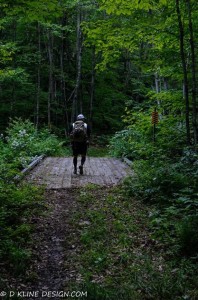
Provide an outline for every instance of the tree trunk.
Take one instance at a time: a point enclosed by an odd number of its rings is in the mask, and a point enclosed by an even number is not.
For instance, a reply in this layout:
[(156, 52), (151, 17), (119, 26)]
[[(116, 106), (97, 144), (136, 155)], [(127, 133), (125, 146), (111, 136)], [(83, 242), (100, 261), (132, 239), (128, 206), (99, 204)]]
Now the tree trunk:
[(51, 128), (51, 103), (53, 102), (54, 96), (53, 79), (53, 36), (50, 30), (48, 28), (47, 33), (48, 41), (47, 50), (48, 48), (49, 65), (49, 81), (48, 98), (48, 127)]
[(77, 8), (77, 40), (76, 45), (77, 55), (76, 59), (77, 63), (77, 67), (76, 82), (73, 100), (72, 111), (71, 118), (71, 122), (74, 122), (76, 116), (78, 112), (78, 102), (79, 92), (81, 81), (81, 76), (82, 58), (82, 33), (80, 25), (81, 25), (81, 21), (82, 17), (80, 5), (78, 5)]
[[(61, 78), (61, 95), (63, 103), (64, 110), (63, 114), (64, 118), (65, 134), (66, 136), (68, 131), (69, 133), (69, 128), (68, 111), (67, 103), (66, 90), (66, 85), (64, 77), (64, 40), (62, 35), (61, 45), (60, 54), (60, 60)], [(63, 23), (62, 25), (64, 25)]]
[(168, 82), (166, 78), (165, 77), (163, 81), (164, 85), (164, 90), (167, 91), (168, 91)]
[[(156, 94), (159, 94), (161, 90), (161, 82), (160, 77), (159, 77), (157, 72), (155, 72), (155, 86)], [(161, 104), (159, 98), (158, 100), (158, 95), (157, 98), (157, 105), (160, 106)]]
[[(64, 32), (62, 32), (61, 44), (60, 51), (60, 60), (61, 78), (61, 94), (64, 111), (63, 114), (64, 122), (64, 126), (65, 130), (64, 131), (66, 136), (69, 131), (69, 127), (68, 108), (68, 103), (66, 93), (66, 85), (64, 69), (64, 56), (65, 48), (67, 48), (67, 47), (66, 43), (65, 45)], [(66, 12), (65, 14), (64, 12), (61, 23), (63, 27), (64, 26), (68, 25), (67, 23), (67, 19)]]
[(192, 117), (193, 125), (194, 141), (194, 145), (198, 144), (197, 143), (197, 133), (198, 135), (197, 128), (197, 106), (196, 83), (196, 66), (195, 53), (194, 34), (193, 29), (192, 18), (191, 11), (192, 13), (191, 6), (191, 2), (190, 0), (186, 0), (188, 12), (189, 29), (190, 37), (191, 56), (191, 60), (192, 76), (192, 103), (193, 113)]
[(181, 13), (179, 4), (179, 0), (176, 0), (176, 9), (177, 13), (179, 30), (180, 44), (180, 52), (182, 64), (183, 71), (184, 89), (184, 94), (186, 109), (185, 116), (186, 114), (186, 137), (187, 145), (190, 145), (190, 131), (189, 112), (189, 94), (187, 70), (186, 63), (184, 45), (184, 30), (181, 17)]
[[(13, 82), (12, 83), (11, 91), (12, 89), (10, 104), (10, 116), (11, 118), (15, 117), (16, 109), (15, 110), (16, 104), (16, 90), (15, 92), (16, 87), (15, 82), (15, 78)], [(12, 24), (13, 31), (12, 34), (13, 34), (12, 39), (15, 44), (17, 38), (17, 36), (16, 38), (17, 32), (17, 23), (15, 18), (14, 17)], [(14, 58), (12, 61), (12, 66), (15, 70), (16, 67), (16, 64), (15, 55)]]
[(40, 74), (41, 68), (41, 36), (40, 25), (38, 21), (37, 31), (38, 35), (38, 61), (37, 78), (37, 86), (36, 103), (36, 122), (35, 126), (38, 131), (39, 121), (39, 117), (40, 101), (40, 92), (41, 78)]
[(95, 57), (95, 48), (93, 48), (92, 53), (92, 67), (91, 80), (91, 84), (90, 91), (91, 89), (90, 98), (90, 112), (89, 119), (90, 127), (92, 130), (93, 116), (93, 104), (94, 100), (95, 86), (95, 64), (96, 66)]

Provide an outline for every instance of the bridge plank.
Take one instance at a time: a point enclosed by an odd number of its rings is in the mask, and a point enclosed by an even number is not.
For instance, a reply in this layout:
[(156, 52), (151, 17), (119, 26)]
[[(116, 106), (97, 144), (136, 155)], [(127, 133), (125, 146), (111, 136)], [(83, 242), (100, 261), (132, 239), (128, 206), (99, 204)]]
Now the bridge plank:
[(73, 174), (73, 161), (72, 157), (47, 157), (38, 165), (26, 176), (26, 180), (33, 183), (37, 185), (45, 185), (47, 189), (58, 189), (65, 188), (82, 186), (91, 183), (103, 186), (110, 185), (115, 185), (124, 179), (127, 175), (132, 175), (132, 171), (130, 167), (123, 162), (117, 159), (113, 158), (108, 158), (106, 157), (102, 158), (88, 157), (85, 163), (83, 175), (77, 174), (78, 175)]

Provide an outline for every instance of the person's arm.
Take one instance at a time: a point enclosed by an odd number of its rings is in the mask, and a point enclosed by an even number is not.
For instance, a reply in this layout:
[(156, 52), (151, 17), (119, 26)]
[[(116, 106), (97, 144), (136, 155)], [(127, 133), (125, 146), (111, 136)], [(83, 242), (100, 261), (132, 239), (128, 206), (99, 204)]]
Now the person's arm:
[(87, 136), (89, 140), (90, 138), (91, 132), (90, 127), (91, 126), (87, 125)]
[(73, 128), (73, 124), (71, 124), (69, 129), (69, 133), (70, 141), (71, 146), (73, 146), (74, 143), (71, 137), (71, 135)]
[(73, 128), (73, 124), (71, 124), (69, 130), (69, 134), (72, 132)]

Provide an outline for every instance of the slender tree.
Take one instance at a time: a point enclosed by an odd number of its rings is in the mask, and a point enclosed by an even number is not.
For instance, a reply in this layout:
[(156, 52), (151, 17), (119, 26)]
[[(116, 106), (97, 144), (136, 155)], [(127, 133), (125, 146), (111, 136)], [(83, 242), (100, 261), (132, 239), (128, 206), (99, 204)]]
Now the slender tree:
[(93, 115), (93, 107), (94, 103), (95, 87), (95, 77), (96, 73), (95, 69), (96, 65), (95, 48), (93, 46), (92, 51), (92, 63), (91, 78), (90, 95), (90, 111), (89, 118), (90, 126), (92, 129)]
[(179, 34), (180, 46), (180, 52), (182, 64), (183, 71), (184, 89), (184, 94), (186, 110), (185, 114), (186, 118), (186, 137), (187, 143), (189, 146), (190, 142), (190, 130), (189, 111), (189, 90), (188, 79), (187, 70), (185, 53), (184, 40), (184, 28), (182, 22), (181, 12), (180, 7), (180, 0), (176, 0), (175, 2), (178, 21)]
[(37, 28), (38, 44), (38, 59), (37, 76), (37, 85), (36, 102), (36, 118), (35, 125), (38, 130), (39, 123), (39, 119), (40, 103), (40, 99), (41, 81), (41, 29), (39, 21), (37, 24)]
[(51, 105), (54, 99), (54, 89), (53, 72), (53, 55), (54, 57), (53, 49), (54, 39), (53, 34), (51, 30), (47, 28), (47, 33), (46, 31), (47, 37), (47, 48), (49, 63), (49, 82), (48, 99), (48, 127), (51, 128)]
[(192, 119), (193, 123), (194, 143), (196, 145), (197, 143), (197, 134), (198, 136), (197, 127), (197, 102), (196, 83), (196, 65), (195, 50), (194, 33), (192, 21), (192, 13), (191, 2), (190, 0), (186, 0), (187, 7), (188, 13), (188, 23), (190, 38), (191, 59), (192, 80), (192, 99), (193, 115)]
[(78, 113), (78, 102), (80, 87), (81, 83), (82, 69), (82, 33), (81, 26), (82, 16), (81, 5), (79, 2), (77, 5), (77, 27), (76, 32), (77, 36), (76, 45), (76, 70), (77, 68), (76, 75), (76, 81), (73, 99), (72, 111), (71, 118), (71, 122), (73, 122), (77, 113)]
[[(62, 101), (64, 109), (63, 115), (64, 117), (65, 135), (69, 131), (69, 127), (68, 110), (68, 106), (66, 92), (66, 85), (64, 69), (64, 58), (65, 44), (65, 40), (64, 33), (62, 30), (61, 34), (61, 38), (60, 53), (60, 61), (61, 79), (61, 93)], [(62, 26), (65, 26), (66, 24), (66, 14), (64, 11), (63, 16), (61, 22)]]

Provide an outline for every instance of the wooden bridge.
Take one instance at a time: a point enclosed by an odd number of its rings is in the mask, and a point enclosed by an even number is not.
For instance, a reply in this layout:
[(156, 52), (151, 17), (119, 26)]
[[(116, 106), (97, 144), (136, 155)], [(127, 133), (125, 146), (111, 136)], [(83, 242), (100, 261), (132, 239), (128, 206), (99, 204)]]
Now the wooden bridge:
[[(37, 185), (44, 185), (48, 189), (57, 189), (82, 186), (90, 183), (100, 185), (102, 186), (115, 185), (122, 181), (126, 177), (132, 174), (131, 168), (119, 159), (105, 157), (103, 158), (87, 157), (84, 167), (84, 175), (77, 174), (73, 174), (73, 157), (48, 157), (43, 160), (26, 176), (26, 180), (33, 183)], [(80, 164), (80, 157), (79, 162)]]

